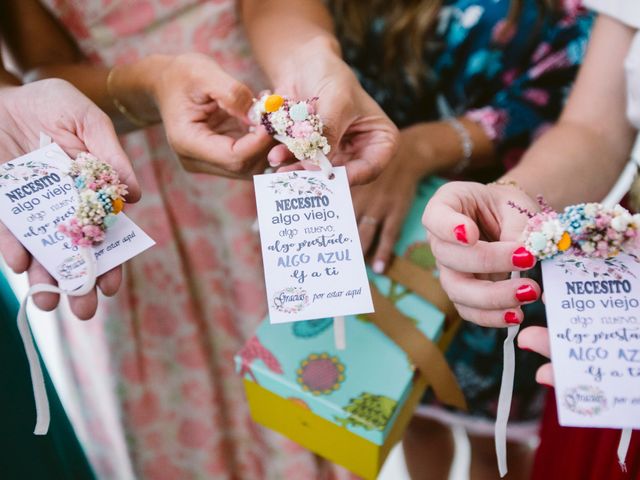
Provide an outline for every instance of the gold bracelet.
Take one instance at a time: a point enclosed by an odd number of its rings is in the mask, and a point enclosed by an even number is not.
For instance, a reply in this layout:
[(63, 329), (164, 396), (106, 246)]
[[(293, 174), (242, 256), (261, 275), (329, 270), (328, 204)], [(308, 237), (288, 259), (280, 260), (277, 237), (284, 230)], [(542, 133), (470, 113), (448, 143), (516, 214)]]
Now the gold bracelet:
[(516, 188), (521, 191), (524, 191), (519, 185), (516, 181), (512, 180), (501, 179), (494, 181), (487, 184), (488, 185), (507, 186), (510, 186)]
[(134, 114), (125, 107), (113, 93), (113, 85), (112, 87), (114, 73), (117, 67), (113, 67), (109, 72), (107, 77), (106, 84), (107, 92), (111, 99), (114, 105), (117, 109), (129, 122), (135, 126), (140, 128), (144, 128), (148, 126), (150, 122), (143, 120)]

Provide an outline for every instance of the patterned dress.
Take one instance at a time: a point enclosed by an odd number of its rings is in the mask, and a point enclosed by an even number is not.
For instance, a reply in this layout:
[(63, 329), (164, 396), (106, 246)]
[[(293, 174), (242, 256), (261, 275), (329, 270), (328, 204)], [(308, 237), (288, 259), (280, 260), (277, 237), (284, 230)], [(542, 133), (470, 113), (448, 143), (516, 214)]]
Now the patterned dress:
[[(234, 371), (233, 355), (240, 349), (267, 312), (257, 235), (251, 228), (256, 215), (252, 183), (186, 173), (167, 144), (163, 129), (159, 125), (121, 138), (144, 191), (141, 202), (127, 207), (127, 212), (158, 244), (126, 265), (124, 285), (115, 299), (101, 299), (98, 318), (84, 324), (66, 316), (61, 324), (70, 368), (79, 387), (76, 395), (82, 416), (74, 419), (99, 479), (146, 478), (156, 480), (317, 478), (325, 466), (306, 450), (254, 424), (250, 418), (240, 378)], [(43, 0), (93, 64), (110, 66), (134, 61), (152, 53), (175, 54), (194, 51), (211, 55), (228, 72), (258, 90), (262, 85), (262, 75), (249, 57), (249, 48), (239, 28), (235, 2), (228, 0)]]
[[(510, 26), (506, 19), (510, 6), (510, 0), (445, 0), (433, 33), (425, 43), (424, 62), (428, 69), (423, 82), (417, 89), (403, 73), (402, 67), (386, 68), (382, 65), (384, 21), (373, 21), (368, 31), (364, 50), (342, 38), (345, 56), (366, 89), (401, 128), (421, 122), (436, 121), (448, 116), (464, 115), (480, 124), (495, 146), (501, 166), (473, 180), (492, 179), (516, 164), (528, 145), (558, 117), (583, 57), (592, 24), (592, 16), (581, 7), (579, 0), (565, 0), (562, 14), (543, 14), (537, 0), (523, 0), (523, 8), (516, 26)], [(447, 356), (465, 394), (473, 417), (463, 422), (475, 432), (492, 434), (491, 426), (477, 419), (494, 419), (502, 367), (502, 343), (506, 332), (498, 329), (487, 329), (466, 321), (449, 350)], [(533, 378), (540, 357), (518, 350), (517, 375), (511, 419), (525, 421), (538, 418), (542, 405), (541, 392)], [(527, 323), (543, 319), (542, 308), (537, 304), (528, 308)]]

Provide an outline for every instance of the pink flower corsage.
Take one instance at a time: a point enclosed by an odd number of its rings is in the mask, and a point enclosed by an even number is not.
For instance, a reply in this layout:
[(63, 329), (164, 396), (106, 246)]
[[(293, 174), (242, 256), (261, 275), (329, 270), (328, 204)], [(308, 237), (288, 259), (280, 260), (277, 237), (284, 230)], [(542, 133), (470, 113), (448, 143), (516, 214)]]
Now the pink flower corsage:
[(330, 169), (331, 165), (326, 156), (332, 150), (323, 132), (324, 124), (315, 111), (315, 102), (319, 99), (315, 98), (304, 101), (294, 101), (287, 97), (275, 94), (265, 94), (260, 99), (255, 101), (253, 106), (249, 113), (250, 121), (256, 125), (263, 125), (269, 134), (282, 143), (292, 152), (296, 159), (323, 170)]
[(69, 237), (74, 246), (89, 247), (104, 240), (106, 230), (116, 222), (117, 216), (124, 208), (124, 197), (127, 193), (127, 187), (119, 181), (118, 173), (108, 164), (87, 153), (80, 153), (72, 164), (69, 175), (74, 181), (79, 194), (79, 199), (75, 215), (69, 222), (58, 226), (58, 230)]
[(523, 209), (512, 203), (509, 204), (530, 216), (523, 234), (524, 245), (531, 253), (541, 260), (551, 258), (563, 252), (576, 256), (599, 258), (611, 258), (626, 250), (638, 248), (640, 221), (640, 214), (632, 214), (620, 205), (610, 208), (598, 203), (584, 203), (566, 207), (562, 213), (555, 212), (539, 196), (538, 201), (543, 210), (534, 214)]

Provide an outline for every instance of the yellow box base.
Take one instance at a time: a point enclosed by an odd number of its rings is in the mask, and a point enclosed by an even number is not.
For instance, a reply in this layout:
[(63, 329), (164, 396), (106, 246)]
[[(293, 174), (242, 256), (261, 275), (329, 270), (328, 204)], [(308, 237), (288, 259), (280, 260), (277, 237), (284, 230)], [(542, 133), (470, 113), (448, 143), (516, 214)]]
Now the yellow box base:
[(392, 447), (400, 440), (426, 387), (426, 380), (419, 374), (414, 381), (414, 385), (384, 444), (377, 445), (359, 436), (354, 433), (315, 414), (303, 405), (281, 397), (245, 378), (244, 384), (252, 416), (255, 421), (287, 437), (324, 458), (342, 466), (367, 480), (375, 480)]

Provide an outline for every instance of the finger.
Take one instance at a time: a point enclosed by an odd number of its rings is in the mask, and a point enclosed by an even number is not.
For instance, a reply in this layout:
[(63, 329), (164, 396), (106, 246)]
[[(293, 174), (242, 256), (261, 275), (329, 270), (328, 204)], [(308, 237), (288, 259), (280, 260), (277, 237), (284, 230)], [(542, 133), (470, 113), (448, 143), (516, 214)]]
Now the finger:
[[(31, 286), (39, 284), (57, 285), (54, 279), (39, 262), (33, 259), (30, 264), (27, 271), (28, 275), (29, 283)], [(40, 309), (44, 311), (51, 311), (56, 308), (59, 301), (59, 295), (47, 292), (44, 292), (33, 295), (34, 304)]]
[(401, 225), (401, 221), (394, 213), (385, 218), (378, 242), (378, 246), (374, 255), (373, 268), (376, 273), (383, 273), (390, 261), (392, 256), (394, 247), (400, 232)]
[(454, 303), (454, 304), (460, 315), (464, 319), (485, 327), (502, 328), (517, 325), (522, 323), (524, 317), (521, 309), (517, 308), (505, 310), (485, 310), (473, 308)]
[(246, 119), (253, 102), (253, 95), (250, 89), (244, 84), (235, 79), (220, 68), (216, 68), (215, 76), (213, 77), (207, 93), (212, 99), (217, 101), (224, 110), (239, 118)]
[(550, 342), (548, 330), (546, 327), (532, 326), (523, 330), (518, 336), (518, 344), (519, 348), (536, 352), (548, 358), (551, 356), (550, 347)]
[(127, 201), (132, 202), (138, 201), (141, 195), (140, 187), (128, 157), (122, 148), (112, 123), (108, 116), (98, 108), (92, 105), (90, 105), (82, 130), (82, 140), (88, 151), (100, 159), (110, 164), (118, 173), (121, 182), (128, 186), (128, 190)]
[[(373, 244), (378, 227), (378, 219), (374, 216), (365, 215), (361, 216), (358, 222), (358, 229), (363, 253), (366, 257)], [(376, 269), (374, 264), (374, 271), (378, 274), (383, 272)]]
[(97, 308), (98, 301), (96, 289), (95, 288), (85, 295), (78, 297), (69, 296), (68, 298), (70, 309), (77, 318), (81, 320), (89, 320), (95, 315)]
[(256, 165), (262, 163), (267, 150), (272, 141), (270, 137), (258, 128), (255, 132), (248, 133), (237, 140), (225, 135), (218, 134), (204, 126), (197, 134), (171, 141), (172, 145), (180, 145), (176, 149), (181, 157), (195, 159), (200, 162), (208, 163), (216, 169), (203, 169), (213, 172), (217, 169), (222, 169), (226, 172), (226, 176), (245, 176), (255, 169)]
[(431, 237), (430, 241), (432, 252), (440, 264), (457, 271), (471, 273), (497, 273), (513, 271), (521, 271), (531, 269), (536, 263), (536, 258), (517, 242), (498, 241), (494, 242), (479, 241), (470, 247), (443, 241), (436, 237)]
[(544, 365), (539, 368), (536, 374), (536, 381), (541, 384), (553, 387), (555, 384), (553, 370), (552, 365), (553, 364), (549, 363)]
[(22, 273), (27, 270), (31, 258), (29, 253), (7, 228), (0, 221), (0, 253), (9, 267), (16, 273)]
[(120, 266), (111, 270), (100, 276), (97, 280), (97, 284), (103, 294), (108, 297), (115, 295), (119, 289), (122, 282), (122, 267)]
[(451, 182), (439, 188), (427, 204), (422, 220), (424, 225), (432, 237), (436, 237), (444, 241), (466, 245), (474, 245), (479, 239), (479, 230), (473, 219), (462, 213), (464, 209), (464, 202), (471, 199), (474, 186), (479, 184), (456, 182)]
[(540, 288), (534, 280), (528, 279), (510, 279), (496, 282), (480, 279), (468, 274), (462, 274), (440, 264), (440, 282), (450, 299), (455, 303), (474, 308), (487, 310), (512, 309), (536, 301), (540, 296)]
[(285, 163), (290, 161), (295, 158), (292, 153), (288, 149), (285, 145), (279, 144), (272, 148), (269, 152), (267, 158), (269, 163), (272, 167), (276, 167), (280, 166)]

